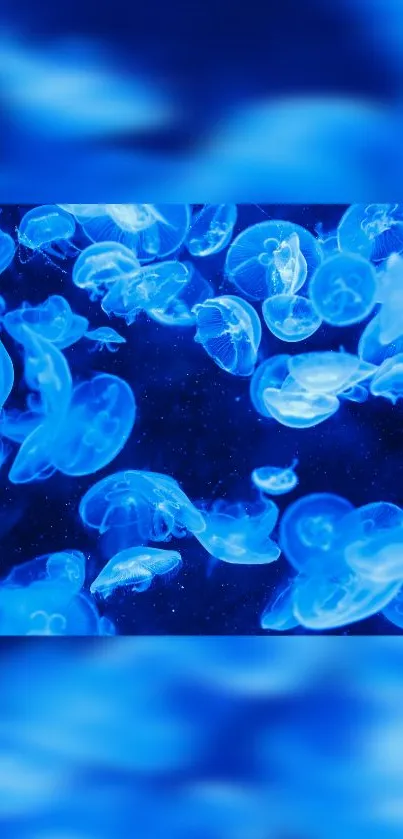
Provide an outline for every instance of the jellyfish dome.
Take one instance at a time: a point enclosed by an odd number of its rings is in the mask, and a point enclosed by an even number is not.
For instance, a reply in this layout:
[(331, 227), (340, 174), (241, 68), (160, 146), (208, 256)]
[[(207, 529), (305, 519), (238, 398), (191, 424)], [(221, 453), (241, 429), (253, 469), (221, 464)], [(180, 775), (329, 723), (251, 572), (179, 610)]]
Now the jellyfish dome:
[(320, 327), (322, 323), (321, 317), (317, 314), (310, 300), (301, 296), (290, 294), (279, 294), (265, 299), (262, 307), (263, 317), (270, 332), (282, 341), (295, 342), (303, 341), (315, 333)]
[(310, 428), (316, 426), (325, 421), (338, 411), (340, 403), (336, 396), (328, 394), (311, 393), (300, 386), (290, 375), (280, 388), (267, 387), (263, 391), (262, 398), (267, 411), (279, 424), (292, 428)]
[(394, 406), (397, 401), (403, 397), (403, 352), (387, 359), (382, 363), (373, 377), (370, 386), (370, 391), (373, 396), (380, 396), (390, 400)]
[(250, 397), (255, 410), (261, 415), (270, 419), (271, 415), (266, 406), (263, 398), (264, 390), (268, 388), (280, 389), (282, 385), (289, 375), (288, 366), (289, 355), (285, 354), (280, 354), (271, 357), (262, 362), (255, 370), (251, 379), (250, 386)]
[(324, 260), (314, 274), (309, 285), (309, 296), (316, 312), (325, 322), (334, 326), (348, 326), (362, 321), (370, 314), (376, 304), (378, 287), (375, 269), (368, 260), (356, 254), (348, 253), (338, 253)]
[(274, 592), (272, 596), (267, 603), (261, 616), (260, 625), (262, 629), (280, 632), (288, 631), (295, 628), (299, 625), (293, 611), (294, 595), (294, 581), (290, 580), (285, 583), (281, 584)]
[(82, 223), (88, 237), (94, 242), (114, 241), (128, 247), (135, 252), (139, 261), (143, 263), (167, 257), (179, 249), (186, 237), (190, 223), (190, 207), (186, 204), (168, 204), (164, 205), (142, 204), (105, 204), (104, 209), (104, 215), (91, 217)]
[(102, 309), (109, 316), (113, 315), (124, 318), (128, 324), (133, 323), (140, 312), (146, 312), (167, 307), (185, 287), (189, 279), (189, 272), (184, 264), (175, 260), (170, 260), (163, 262), (142, 266), (128, 277), (123, 277), (110, 288), (102, 301)]
[(161, 301), (159, 308), (148, 308), (147, 313), (152, 319), (165, 326), (178, 327), (190, 327), (196, 325), (196, 316), (193, 311), (195, 306), (214, 296), (214, 288), (191, 262), (185, 262), (181, 264), (185, 267), (187, 274), (185, 275), (186, 281), (177, 291), (175, 295)]
[(320, 263), (322, 258), (320, 244), (307, 230), (296, 224), (286, 221), (273, 220), (253, 225), (239, 234), (228, 249), (225, 268), (228, 279), (244, 294), (254, 300), (263, 300), (275, 294), (288, 293), (292, 294), (298, 291)]
[(129, 588), (133, 591), (142, 592), (149, 588), (154, 577), (169, 574), (178, 569), (182, 562), (180, 554), (175, 551), (146, 547), (133, 547), (118, 552), (106, 565), (91, 585), (91, 592), (99, 594), (108, 598), (116, 589)]
[(126, 339), (117, 332), (117, 331), (110, 327), (98, 327), (97, 329), (91, 330), (85, 332), (84, 337), (89, 340), (98, 344), (100, 349), (104, 347), (111, 352), (115, 352), (120, 344), (126, 343)]
[(336, 537), (339, 529), (343, 527), (344, 518), (353, 509), (353, 505), (345, 498), (331, 493), (315, 493), (304, 496), (293, 503), (287, 508), (280, 522), (280, 545), (288, 561), (297, 571), (311, 573), (331, 573), (334, 568), (344, 565), (344, 556), (340, 548), (336, 546)]
[(403, 582), (403, 527), (399, 526), (385, 530), (365, 540), (352, 542), (347, 547), (345, 553), (346, 562), (355, 572), (376, 582), (383, 583), (398, 581)]
[(270, 536), (278, 518), (278, 509), (273, 501), (266, 503), (261, 511), (254, 513), (250, 515), (242, 505), (229, 505), (219, 500), (214, 504), (209, 512), (205, 514), (205, 529), (201, 532), (194, 535), (210, 555), (221, 561), (233, 564), (256, 565), (269, 564), (277, 560), (280, 555), (280, 549)]
[(69, 243), (75, 232), (75, 221), (72, 215), (66, 212), (56, 205), (44, 205), (32, 209), (25, 213), (18, 226), (18, 240), (20, 244), (33, 251), (37, 250), (49, 255), (61, 258), (75, 255), (78, 251)]
[(17, 342), (24, 343), (24, 325), (60, 349), (64, 349), (79, 341), (88, 327), (88, 318), (73, 313), (67, 300), (62, 295), (51, 295), (42, 303), (36, 306), (31, 306), (25, 302), (20, 308), (7, 312), (3, 319), (4, 328)]
[(338, 241), (340, 250), (357, 253), (375, 263), (379, 263), (394, 253), (403, 253), (403, 204), (354, 204), (350, 206), (343, 216), (338, 227)]
[(261, 325), (258, 315), (250, 304), (240, 298), (233, 296), (220, 296), (212, 299), (208, 299), (194, 307), (193, 311), (196, 317), (197, 327), (195, 341), (201, 344), (209, 355), (219, 367), (229, 373), (239, 376), (247, 376), (251, 375), (256, 364), (258, 351), (261, 339)]
[(118, 281), (128, 282), (140, 266), (134, 252), (120, 243), (112, 241), (102, 241), (98, 244), (90, 245), (82, 251), (74, 263), (72, 275), (73, 283), (79, 288), (87, 290), (93, 300), (106, 294), (111, 287)]
[(237, 217), (237, 209), (235, 204), (211, 205), (207, 204), (195, 216), (192, 220), (189, 231), (186, 238), (186, 246), (190, 254), (197, 257), (206, 257), (217, 253), (223, 250), (228, 244), (232, 236)]
[(13, 261), (16, 249), (16, 246), (14, 241), (10, 235), (2, 230), (0, 230), (0, 274), (4, 272), (11, 264)]
[[(390, 344), (403, 336), (403, 258), (396, 254), (392, 254), (387, 261), (385, 271), (379, 275), (379, 289), (378, 300), (381, 304), (379, 315), (379, 340), (382, 345), (386, 345)], [(402, 234), (403, 232), (403, 221), (402, 223)]]
[(376, 369), (375, 365), (365, 363), (357, 356), (346, 352), (324, 351), (299, 354), (290, 358), (288, 364), (289, 373), (297, 383), (311, 393), (329, 393), (338, 394), (347, 388), (372, 375)]
[(294, 459), (288, 467), (281, 467), (267, 466), (254, 469), (251, 476), (253, 484), (263, 493), (274, 496), (286, 494), (293, 490), (298, 484), (299, 480), (294, 470), (298, 464), (298, 459)]

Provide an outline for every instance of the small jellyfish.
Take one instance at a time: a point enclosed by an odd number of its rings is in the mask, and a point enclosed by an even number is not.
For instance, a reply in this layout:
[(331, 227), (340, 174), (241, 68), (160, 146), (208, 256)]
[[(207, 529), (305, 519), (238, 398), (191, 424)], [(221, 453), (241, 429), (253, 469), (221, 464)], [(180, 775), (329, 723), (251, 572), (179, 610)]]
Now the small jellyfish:
[(330, 493), (315, 493), (304, 496), (293, 503), (287, 508), (280, 522), (280, 546), (291, 565), (298, 571), (310, 573), (315, 572), (332, 573), (333, 569), (343, 563), (343, 553), (339, 547), (335, 548), (335, 541), (339, 528), (342, 529), (345, 516), (353, 510), (353, 506), (346, 498)]
[(374, 374), (376, 367), (361, 360), (358, 356), (343, 351), (337, 352), (331, 351), (304, 353), (291, 357), (288, 363), (289, 372), (299, 385), (311, 393), (338, 394), (347, 388)]
[(349, 253), (338, 253), (326, 259), (316, 270), (309, 284), (309, 296), (318, 315), (324, 321), (334, 326), (346, 326), (361, 322), (370, 314), (376, 302), (377, 294), (377, 277), (374, 268), (369, 261), (358, 255)]
[(170, 304), (187, 284), (189, 277), (189, 272), (184, 264), (174, 259), (169, 261), (142, 266), (129, 277), (123, 277), (113, 285), (103, 299), (101, 305), (104, 312), (109, 316), (113, 315), (124, 318), (128, 324), (132, 324), (140, 312), (161, 308), (163, 309)]
[(117, 281), (128, 283), (141, 266), (134, 252), (118, 242), (103, 241), (98, 244), (91, 245), (84, 249), (74, 263), (72, 275), (73, 282), (78, 288), (87, 290), (92, 301), (102, 297), (114, 286)]
[(195, 306), (214, 296), (214, 290), (212, 286), (195, 267), (192, 263), (188, 262), (183, 263), (187, 271), (187, 281), (179, 290), (175, 296), (164, 302), (163, 308), (151, 308), (147, 310), (147, 314), (154, 320), (163, 325), (177, 327), (190, 327), (196, 325), (196, 316), (192, 311)]
[(285, 381), (280, 389), (268, 387), (263, 390), (262, 398), (267, 411), (274, 419), (282, 425), (292, 428), (311, 428), (329, 419), (339, 409), (340, 403), (337, 397), (331, 394), (324, 394), (312, 393), (303, 389), (290, 375)]
[(39, 251), (43, 254), (63, 259), (77, 255), (78, 249), (72, 244), (71, 240), (75, 232), (75, 221), (72, 215), (66, 212), (56, 205), (43, 205), (30, 210), (22, 217), (17, 231), (19, 244), (32, 251)]
[(16, 247), (15, 243), (11, 236), (7, 233), (1, 230), (0, 231), (0, 274), (4, 272), (11, 264), (14, 258)]
[(357, 574), (379, 583), (398, 581), (403, 581), (403, 526), (385, 529), (371, 537), (350, 543), (345, 550), (345, 558), (347, 563)]
[(26, 326), (34, 333), (38, 334), (62, 350), (76, 343), (84, 334), (88, 327), (88, 320), (72, 311), (68, 301), (60, 295), (51, 295), (41, 304), (34, 306), (25, 303), (18, 309), (10, 311), (5, 315), (3, 322), (6, 330), (17, 342), (24, 343), (24, 331), (21, 327)]
[(305, 228), (287, 221), (272, 220), (254, 225), (241, 232), (232, 243), (227, 252), (225, 269), (228, 279), (245, 295), (255, 300), (263, 300), (276, 294), (292, 294), (298, 291), (320, 263), (322, 258), (321, 248), (317, 240)]
[(62, 473), (75, 476), (90, 474), (102, 468), (111, 462), (122, 449), (130, 435), (135, 421), (136, 405), (132, 390), (126, 382), (117, 376), (109, 374), (96, 374), (92, 380), (83, 382), (76, 386), (73, 391), (68, 411), (58, 433), (60, 444), (56, 446), (52, 456), (54, 465)]
[(261, 491), (266, 494), (276, 496), (286, 494), (292, 491), (298, 485), (299, 479), (294, 470), (298, 464), (298, 459), (293, 459), (292, 463), (287, 467), (276, 467), (272, 466), (260, 467), (254, 469), (251, 476), (253, 484)]
[(205, 514), (206, 527), (203, 531), (194, 535), (210, 555), (221, 561), (233, 564), (254, 565), (269, 564), (277, 560), (280, 555), (280, 549), (270, 536), (278, 518), (278, 507), (271, 501), (266, 502), (262, 510), (248, 514), (245, 505), (231, 505), (219, 500), (214, 503), (210, 511)]
[(349, 387), (338, 395), (339, 398), (342, 399), (360, 404), (365, 403), (369, 397), (369, 393), (366, 387), (362, 385), (358, 384)]
[(338, 227), (338, 241), (340, 250), (356, 253), (373, 262), (378, 263), (390, 256), (391, 253), (403, 253), (403, 204), (352, 204), (343, 216)]
[(94, 242), (102, 242), (106, 241), (120, 243), (135, 252), (141, 263), (164, 258), (178, 250), (184, 241), (190, 225), (190, 207), (186, 204), (168, 204), (164, 205), (142, 204), (104, 204), (104, 215), (98, 216), (93, 216), (82, 222), (87, 236)]
[(95, 342), (99, 345), (94, 349), (101, 349), (105, 348), (111, 352), (116, 352), (119, 344), (126, 343), (126, 339), (121, 336), (117, 331), (109, 327), (100, 327), (94, 330), (88, 331), (83, 336), (89, 340)]
[(181, 555), (175, 551), (146, 547), (131, 547), (117, 553), (106, 565), (91, 585), (90, 589), (92, 594), (99, 594), (107, 599), (116, 589), (130, 587), (131, 591), (141, 592), (147, 590), (151, 584), (154, 576), (162, 576), (177, 571), (182, 563)]
[(260, 625), (262, 629), (281, 632), (285, 632), (296, 628), (299, 624), (293, 613), (294, 580), (289, 580), (278, 587), (266, 605), (260, 619)]
[(370, 391), (373, 396), (380, 396), (390, 400), (394, 406), (397, 401), (403, 397), (403, 352), (385, 360), (378, 369), (371, 381), (370, 387)]
[(272, 417), (265, 404), (263, 397), (264, 390), (269, 387), (279, 389), (287, 378), (289, 374), (288, 367), (288, 361), (291, 356), (284, 354), (279, 354), (271, 357), (262, 362), (255, 370), (251, 379), (250, 386), (250, 397), (253, 405), (256, 411), (263, 416), (271, 419)]
[(305, 340), (312, 335), (320, 328), (322, 321), (316, 312), (310, 300), (301, 296), (290, 294), (279, 294), (268, 298), (263, 302), (262, 309), (264, 319), (269, 330), (279, 339), (288, 342), (297, 342)]
[(396, 627), (403, 629), (403, 590), (401, 587), (397, 594), (388, 604), (382, 611), (382, 615), (392, 624)]
[(235, 204), (230, 204), (214, 205), (206, 204), (200, 212), (198, 212), (192, 220), (189, 231), (186, 238), (185, 244), (190, 254), (197, 257), (203, 257), (218, 253), (224, 249), (228, 244), (232, 236), (237, 217), (237, 208)]
[(320, 631), (339, 628), (370, 617), (384, 609), (398, 594), (401, 583), (377, 583), (355, 574), (348, 568), (330, 576), (321, 575), (297, 578), (295, 585), (293, 611), (296, 618), (301, 625), (309, 629)]
[[(379, 290), (378, 301), (382, 304), (378, 315), (379, 321), (379, 340), (382, 345), (387, 345), (403, 336), (403, 258), (396, 254), (392, 254), (387, 261), (386, 269), (383, 273), (379, 275)], [(402, 236), (403, 234), (403, 219), (402, 221)]]
[(110, 475), (98, 482), (85, 493), (80, 502), (79, 511), (80, 517), (88, 527), (96, 529), (102, 534), (112, 528), (124, 528), (138, 543), (166, 541), (173, 536), (177, 538), (183, 537), (188, 531), (192, 533), (201, 532), (206, 526), (203, 517), (172, 477), (158, 473), (127, 470)]
[(195, 341), (201, 344), (209, 355), (220, 368), (231, 374), (241, 376), (248, 376), (252, 374), (257, 358), (257, 354), (261, 338), (261, 326), (259, 318), (252, 306), (240, 298), (233, 296), (222, 296), (206, 300), (202, 303), (195, 306), (193, 310), (196, 316), (197, 326)]

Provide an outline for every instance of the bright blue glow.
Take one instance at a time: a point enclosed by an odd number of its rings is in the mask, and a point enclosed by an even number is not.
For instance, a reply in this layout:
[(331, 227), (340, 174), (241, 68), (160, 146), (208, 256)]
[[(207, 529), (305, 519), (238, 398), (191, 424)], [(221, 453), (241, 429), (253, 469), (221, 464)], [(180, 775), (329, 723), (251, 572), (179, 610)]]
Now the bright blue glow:
[(60, 295), (51, 295), (43, 303), (36, 306), (31, 306), (27, 303), (23, 303), (19, 309), (7, 312), (3, 319), (3, 324), (8, 333), (18, 342), (24, 343), (24, 326), (28, 327), (31, 331), (46, 339), (62, 350), (76, 343), (84, 334), (88, 327), (88, 320), (72, 311), (68, 301)]
[(312, 393), (327, 394), (338, 394), (374, 374), (376, 367), (361, 361), (360, 357), (344, 352), (327, 351), (306, 353), (294, 356), (289, 359), (288, 368), (291, 375), (300, 386)]
[(167, 257), (177, 251), (184, 241), (189, 228), (190, 220), (190, 205), (178, 204), (154, 205), (150, 204), (104, 204), (105, 215), (87, 218), (84, 223), (85, 232), (93, 242), (113, 241), (121, 243), (134, 251), (141, 262), (146, 262)]
[(184, 288), (188, 282), (189, 276), (188, 270), (184, 264), (175, 260), (143, 266), (126, 277), (123, 277), (114, 283), (102, 300), (102, 309), (109, 316), (113, 315), (125, 319), (128, 325), (132, 325), (139, 313), (151, 311), (169, 305)]
[(146, 547), (134, 547), (120, 551), (106, 565), (91, 585), (91, 592), (108, 598), (116, 589), (129, 588), (135, 592), (141, 592), (147, 590), (150, 586), (154, 577), (168, 575), (179, 568), (182, 562), (180, 554), (175, 551)]
[(278, 509), (274, 502), (268, 501), (260, 512), (249, 513), (244, 505), (231, 505), (221, 500), (214, 503), (211, 508), (205, 515), (206, 526), (204, 530), (195, 535), (199, 541), (212, 557), (227, 563), (253, 565), (269, 564), (277, 560), (280, 554), (280, 549), (270, 536), (278, 518)]
[(56, 205), (44, 205), (33, 209), (24, 214), (18, 228), (18, 240), (20, 244), (33, 251), (38, 250), (55, 257), (62, 258), (73, 255), (77, 252), (75, 247), (70, 242), (75, 232), (75, 222), (71, 214), (66, 212)]
[(11, 264), (13, 261), (16, 249), (15, 243), (12, 237), (7, 233), (1, 230), (0, 231), (0, 274), (4, 272)]
[(223, 250), (228, 244), (232, 236), (237, 217), (237, 209), (235, 204), (221, 205), (212, 205), (206, 204), (202, 210), (195, 215), (191, 222), (189, 231), (186, 238), (186, 247), (191, 255), (197, 257), (203, 257), (210, 256)]
[(377, 294), (377, 280), (375, 270), (368, 261), (359, 255), (348, 253), (337, 253), (324, 261), (315, 272), (309, 284), (309, 296), (318, 315), (327, 323), (334, 326), (346, 326), (361, 322), (371, 313), (376, 302)]
[(254, 469), (251, 476), (253, 484), (261, 491), (266, 494), (275, 496), (286, 494), (294, 489), (298, 485), (299, 481), (298, 477), (294, 470), (298, 464), (298, 459), (294, 459), (290, 465), (286, 467), (265, 466)]
[(292, 294), (279, 294), (265, 299), (262, 307), (263, 317), (270, 332), (282, 341), (291, 342), (303, 341), (315, 333), (320, 327), (322, 323), (320, 316), (316, 313), (310, 300), (304, 297)]
[(394, 406), (397, 401), (403, 397), (403, 352), (385, 360), (378, 369), (371, 381), (370, 387), (370, 391), (373, 396), (380, 396), (390, 400)]
[(119, 334), (116, 330), (110, 327), (101, 327), (90, 331), (86, 331), (84, 337), (91, 341), (95, 342), (99, 344), (99, 349), (105, 348), (111, 352), (115, 352), (119, 348), (115, 345), (126, 343), (126, 339)]
[(294, 585), (292, 580), (284, 584), (274, 591), (274, 593), (266, 605), (260, 619), (260, 625), (262, 629), (282, 632), (291, 630), (299, 626), (298, 621), (295, 617), (293, 609), (294, 599)]
[(403, 252), (403, 204), (353, 204), (346, 212), (339, 223), (338, 232), (338, 241), (340, 250), (358, 254), (376, 263), (380, 262), (390, 256), (390, 254)]
[(318, 631), (337, 628), (365, 619), (379, 612), (387, 606), (399, 592), (400, 583), (379, 583), (373, 582), (364, 577), (357, 576), (351, 572), (345, 571), (330, 578), (321, 575), (304, 577), (297, 581), (294, 592), (294, 615), (298, 622), (304, 627)]
[(140, 266), (135, 254), (128, 248), (118, 242), (108, 241), (103, 241), (97, 244), (90, 245), (81, 252), (74, 264), (72, 274), (73, 283), (79, 288), (87, 290), (92, 300), (102, 296), (119, 281), (130, 279)]
[(338, 411), (340, 404), (338, 399), (334, 395), (313, 393), (304, 390), (290, 375), (285, 381), (281, 388), (268, 387), (263, 390), (262, 397), (267, 412), (282, 425), (300, 429), (313, 427), (325, 421)]
[(179, 327), (190, 327), (196, 325), (196, 316), (193, 310), (196, 305), (202, 303), (206, 300), (214, 295), (214, 290), (212, 285), (205, 279), (197, 268), (191, 262), (184, 262), (183, 264), (187, 272), (186, 279), (186, 283), (180, 287), (176, 294), (163, 302), (162, 308), (152, 308), (148, 309), (147, 314), (160, 324), (168, 326)]
[(255, 366), (262, 332), (259, 318), (252, 306), (240, 298), (233, 296), (224, 296), (206, 300), (202, 303), (195, 306), (193, 310), (196, 316), (197, 328), (195, 340), (202, 345), (208, 354), (220, 368), (231, 374), (239, 376), (247, 376), (251, 375)]
[(345, 498), (331, 493), (317, 493), (304, 496), (291, 504), (286, 510), (280, 521), (280, 545), (287, 559), (296, 570), (302, 572), (331, 573), (334, 567), (338, 567), (342, 560), (335, 541), (339, 528), (342, 529), (344, 517), (353, 509), (353, 505)]
[(287, 378), (289, 373), (288, 366), (289, 355), (281, 354), (267, 359), (256, 368), (253, 374), (250, 384), (250, 397), (253, 405), (256, 411), (263, 416), (268, 417), (272, 417), (265, 403), (263, 396), (266, 388), (274, 388), (279, 389)]

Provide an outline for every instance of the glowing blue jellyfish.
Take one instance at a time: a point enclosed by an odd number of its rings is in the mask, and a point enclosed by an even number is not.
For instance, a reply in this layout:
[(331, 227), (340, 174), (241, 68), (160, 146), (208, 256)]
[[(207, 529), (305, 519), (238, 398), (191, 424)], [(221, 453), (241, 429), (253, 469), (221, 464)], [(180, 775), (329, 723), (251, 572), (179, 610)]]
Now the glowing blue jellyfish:
[(267, 411), (276, 421), (285, 426), (292, 428), (311, 428), (327, 420), (339, 409), (340, 403), (337, 397), (331, 394), (324, 394), (312, 393), (302, 388), (290, 375), (280, 388), (267, 387), (263, 390), (262, 398)]
[(335, 326), (348, 326), (362, 321), (370, 314), (376, 302), (377, 296), (377, 278), (374, 268), (369, 261), (358, 255), (349, 253), (338, 253), (325, 260), (316, 270), (309, 284), (309, 295), (316, 312), (325, 322)]
[(7, 584), (19, 586), (27, 586), (38, 581), (48, 581), (59, 585), (61, 589), (61, 597), (65, 597), (67, 602), (73, 596), (79, 593), (84, 585), (86, 570), (86, 558), (82, 552), (72, 549), (66, 549), (62, 551), (40, 556), (21, 565), (15, 566), (7, 578)]
[(105, 215), (105, 204), (57, 204), (57, 206), (74, 216), (78, 222), (83, 223), (87, 220), (93, 218), (103, 216)]
[(347, 547), (345, 553), (346, 562), (355, 572), (376, 582), (382, 583), (403, 580), (403, 529), (401, 525), (395, 528), (385, 529), (380, 533), (366, 539), (350, 543)]
[(280, 294), (267, 298), (264, 302), (262, 308), (263, 316), (267, 326), (272, 333), (281, 340), (289, 342), (303, 341), (312, 335), (320, 328), (322, 321), (316, 312), (310, 300), (301, 296), (290, 294)]
[(287, 378), (289, 374), (288, 367), (288, 361), (290, 356), (285, 354), (281, 354), (270, 357), (260, 364), (254, 371), (250, 384), (250, 395), (252, 403), (256, 411), (263, 416), (268, 418), (272, 417), (265, 404), (263, 397), (264, 390), (267, 388), (274, 388), (279, 389)]
[(0, 230), (0, 274), (4, 272), (11, 264), (14, 258), (16, 247), (15, 243), (11, 236), (4, 231)]
[(104, 347), (111, 352), (116, 352), (120, 344), (126, 343), (126, 339), (121, 336), (117, 331), (109, 327), (99, 327), (97, 329), (85, 332), (84, 337), (91, 341), (96, 342), (99, 346), (94, 348), (102, 350)]
[(7, 309), (7, 304), (3, 296), (0, 295), (0, 318), (4, 315)]
[(124, 446), (132, 430), (135, 421), (136, 405), (132, 390), (126, 382), (117, 376), (109, 374), (98, 374), (90, 381), (82, 382), (74, 388), (68, 410), (63, 423), (59, 431), (60, 445), (56, 446), (52, 456), (54, 464), (59, 471), (69, 475), (87, 475), (99, 470), (111, 462)]
[(376, 263), (385, 259), (392, 253), (403, 253), (403, 204), (352, 204), (343, 216), (338, 227), (338, 239), (340, 250), (357, 253)]
[(330, 576), (321, 575), (297, 578), (294, 593), (294, 614), (299, 623), (306, 628), (319, 631), (338, 628), (368, 618), (384, 609), (398, 594), (401, 583), (377, 583), (355, 574), (347, 569)]
[(131, 547), (117, 553), (106, 565), (91, 585), (90, 589), (92, 594), (96, 593), (108, 598), (116, 589), (130, 587), (131, 591), (142, 592), (149, 588), (155, 576), (162, 576), (177, 571), (182, 563), (181, 555), (175, 551), (146, 547)]
[(397, 401), (403, 397), (403, 352), (385, 360), (381, 365), (371, 381), (370, 389), (372, 396), (380, 396), (390, 400), (394, 406)]
[(103, 299), (101, 305), (104, 312), (109, 316), (113, 315), (124, 318), (128, 324), (132, 324), (140, 312), (162, 308), (163, 309), (170, 304), (187, 284), (189, 277), (188, 270), (185, 265), (174, 259), (169, 261), (142, 266), (128, 277), (123, 277), (113, 285)]
[(289, 372), (301, 387), (312, 393), (337, 394), (374, 374), (376, 367), (361, 360), (358, 356), (342, 351), (338, 352), (332, 351), (324, 351), (299, 354), (290, 358), (288, 364)]
[(7, 351), (0, 340), (0, 409), (2, 408), (11, 392), (14, 381), (14, 369), (12, 361)]
[(343, 520), (343, 526), (337, 534), (336, 539), (337, 547), (345, 551), (348, 547), (354, 543), (364, 542), (369, 543), (372, 538), (384, 535), (384, 534), (399, 527), (403, 527), (403, 512), (401, 508), (394, 504), (389, 502), (372, 502), (353, 510), (347, 514)]
[(188, 327), (196, 325), (196, 316), (192, 311), (195, 306), (214, 296), (214, 290), (212, 286), (195, 267), (192, 263), (188, 262), (183, 263), (187, 271), (187, 281), (179, 290), (175, 296), (164, 302), (163, 308), (152, 308), (148, 309), (147, 314), (154, 320), (163, 325), (178, 327)]
[(379, 340), (382, 345), (386, 345), (390, 344), (403, 336), (403, 258), (396, 254), (392, 254), (387, 261), (386, 269), (383, 273), (379, 275), (379, 287), (378, 302), (382, 304), (378, 315), (379, 321)]
[(291, 565), (298, 571), (309, 573), (330, 573), (344, 563), (342, 550), (335, 546), (335, 542), (338, 531), (343, 527), (344, 518), (353, 508), (352, 504), (343, 497), (329, 493), (316, 493), (304, 496), (293, 503), (287, 508), (280, 522), (280, 546)]
[(91, 487), (81, 500), (79, 508), (80, 517), (88, 527), (96, 529), (102, 534), (112, 528), (124, 528), (133, 540), (143, 544), (149, 541), (159, 542), (169, 540), (173, 535), (177, 538), (183, 537), (187, 532), (196, 533), (202, 531), (206, 526), (203, 516), (194, 506), (175, 480), (169, 476), (152, 472), (127, 470), (108, 476)]
[(287, 467), (276, 467), (272, 466), (260, 467), (254, 469), (251, 476), (253, 484), (261, 491), (266, 494), (275, 496), (286, 494), (294, 489), (299, 484), (299, 480), (294, 470), (298, 464), (298, 459), (293, 459), (292, 463)]
[(195, 306), (193, 310), (196, 316), (197, 326), (195, 341), (200, 343), (219, 367), (229, 373), (240, 376), (248, 376), (252, 374), (256, 361), (261, 338), (261, 326), (259, 318), (252, 306), (240, 298), (233, 296), (222, 296), (206, 300), (202, 303)]
[(84, 229), (88, 237), (94, 242), (114, 241), (122, 244), (133, 250), (142, 263), (164, 258), (177, 251), (184, 241), (188, 231), (190, 222), (190, 207), (186, 204), (168, 204), (164, 205), (142, 204), (105, 204), (104, 209), (104, 215), (90, 218), (83, 222)]
[(299, 626), (298, 621), (295, 617), (293, 611), (294, 587), (294, 581), (290, 580), (282, 584), (277, 588), (265, 607), (260, 620), (261, 629), (282, 632), (291, 630)]
[(22, 325), (19, 339), (24, 346), (24, 374), (27, 385), (32, 390), (36, 391), (40, 394), (42, 409), (45, 414), (61, 420), (69, 404), (72, 390), (72, 378), (68, 363), (60, 350), (53, 344), (26, 326)]
[(228, 244), (232, 236), (237, 217), (237, 208), (235, 204), (230, 204), (214, 205), (206, 204), (200, 212), (198, 212), (192, 220), (189, 231), (186, 238), (186, 246), (190, 254), (197, 257), (203, 257), (218, 253), (224, 249)]
[(56, 205), (43, 205), (30, 210), (21, 219), (18, 229), (18, 242), (31, 251), (39, 251), (47, 255), (63, 259), (77, 254), (77, 249), (70, 241), (74, 235), (76, 226), (73, 216)]
[(403, 629), (403, 592), (402, 587), (395, 597), (388, 604), (382, 611), (382, 615), (391, 623), (398, 628)]
[(210, 555), (224, 562), (235, 564), (255, 565), (268, 564), (277, 560), (280, 554), (280, 549), (270, 536), (278, 517), (278, 509), (274, 502), (268, 501), (261, 510), (250, 515), (245, 505), (230, 505), (220, 499), (214, 503), (210, 511), (205, 514), (206, 527), (203, 531), (195, 534), (198, 540)]
[(22, 484), (46, 480), (57, 471), (51, 459), (58, 440), (59, 423), (55, 423), (52, 416), (38, 425), (34, 426), (24, 439), (13, 462), (8, 475), (10, 482), (16, 484)]
[(241, 232), (232, 243), (227, 253), (225, 269), (228, 278), (242, 293), (255, 300), (263, 300), (273, 295), (285, 293), (292, 294), (299, 290), (321, 261), (322, 255), (319, 243), (307, 230), (296, 224), (286, 221), (273, 220), (254, 225)]
[(42, 423), (42, 417), (35, 411), (20, 411), (13, 409), (1, 411), (0, 420), (0, 436), (21, 444), (28, 435)]
[(88, 327), (88, 320), (84, 317), (73, 313), (67, 300), (59, 295), (51, 295), (42, 303), (36, 306), (31, 306), (27, 303), (23, 303), (19, 309), (8, 311), (3, 320), (4, 327), (11, 336), (20, 343), (24, 343), (24, 326), (28, 327), (32, 332), (36, 333), (60, 349), (64, 349), (76, 343), (84, 334)]
[(72, 275), (73, 282), (78, 288), (85, 289), (93, 300), (104, 296), (117, 281), (124, 281), (129, 282), (140, 266), (134, 252), (118, 242), (103, 241), (89, 246), (83, 250), (74, 263)]
[(350, 387), (338, 394), (339, 398), (342, 399), (360, 404), (365, 403), (369, 397), (369, 393), (366, 387), (362, 385), (358, 384)]

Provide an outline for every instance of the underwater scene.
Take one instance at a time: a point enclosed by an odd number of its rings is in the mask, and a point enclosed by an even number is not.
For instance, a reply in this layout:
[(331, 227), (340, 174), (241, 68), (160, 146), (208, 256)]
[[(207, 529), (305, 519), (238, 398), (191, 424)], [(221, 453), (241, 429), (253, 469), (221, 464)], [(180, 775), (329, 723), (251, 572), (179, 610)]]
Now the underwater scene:
[(306, 205), (232, 204), (95, 204), (3, 205), (0, 215), (0, 452), (1, 458), (0, 535), (2, 542), (0, 593), (0, 635), (8, 636), (399, 634), (403, 631), (403, 443), (401, 398), (403, 394), (403, 204)]

